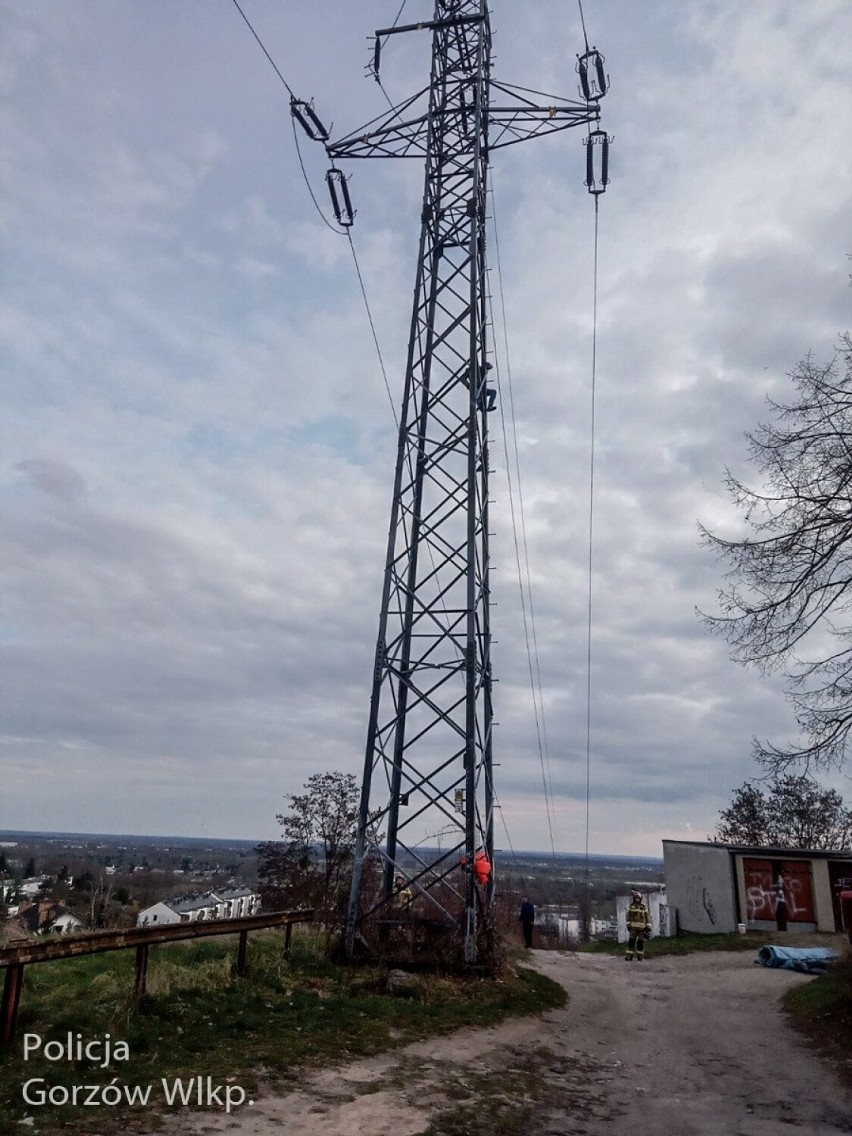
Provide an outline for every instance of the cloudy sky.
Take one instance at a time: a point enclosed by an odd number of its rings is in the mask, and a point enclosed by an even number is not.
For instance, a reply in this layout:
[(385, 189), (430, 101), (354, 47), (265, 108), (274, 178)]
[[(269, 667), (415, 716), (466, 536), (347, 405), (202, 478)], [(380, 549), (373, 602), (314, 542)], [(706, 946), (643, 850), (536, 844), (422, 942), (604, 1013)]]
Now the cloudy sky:
[[(3, 0), (0, 54), (2, 171), (0, 534), (0, 827), (266, 838), (276, 835), (275, 814), (311, 774), (337, 768), (360, 776), (395, 451), (393, 417), (348, 245), (318, 215), (300, 170), (284, 86), (229, 0)], [(697, 520), (732, 534), (738, 523), (721, 487), (725, 465), (746, 476), (744, 433), (765, 416), (765, 396), (787, 393), (786, 374), (807, 351), (824, 360), (849, 324), (852, 183), (852, 11), (847, 0), (690, 0), (585, 0), (586, 25), (611, 74), (602, 123), (612, 135), (611, 184), (600, 205), (591, 707), (591, 851), (661, 855), (661, 838), (705, 838), (734, 789), (754, 774), (751, 737), (789, 738), (793, 721), (780, 689), (736, 667), (695, 617), (721, 583), (718, 566), (698, 542)], [(503, 293), (501, 414), (491, 415), (496, 469), (493, 484), (497, 788), (503, 812), (497, 843), (519, 849), (549, 848), (501, 428), (517, 436), (556, 848), (583, 849), (586, 789), (586, 643), (593, 229), (580, 130), (494, 154), (492, 291)], [(387, 106), (365, 72), (373, 29), (393, 23), (400, 0), (241, 0), (245, 11), (288, 84), (342, 135)], [(351, 185), (358, 213), (353, 238), (394, 400), (400, 397), (419, 220), (421, 171), (416, 163), (357, 162)], [(494, 4), (495, 77), (575, 99), (582, 34), (578, 9), (564, 0), (508, 0)], [(429, 38), (398, 35), (383, 54), (384, 85), (395, 100), (427, 83)], [(307, 179), (325, 209), (324, 154), (303, 141)], [(407, 0), (405, 20), (430, 18), (430, 0)]]

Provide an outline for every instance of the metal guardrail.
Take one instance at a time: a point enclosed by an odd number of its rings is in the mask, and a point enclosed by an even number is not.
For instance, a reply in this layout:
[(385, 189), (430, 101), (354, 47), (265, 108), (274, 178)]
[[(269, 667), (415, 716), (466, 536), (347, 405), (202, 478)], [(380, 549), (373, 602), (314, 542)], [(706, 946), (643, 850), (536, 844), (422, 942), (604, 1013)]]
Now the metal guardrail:
[(247, 973), (247, 941), (249, 932), (276, 927), (285, 927), (284, 956), (289, 954), (294, 924), (314, 921), (314, 911), (310, 909), (292, 910), (236, 918), (129, 928), (122, 930), (103, 930), (8, 945), (0, 948), (0, 967), (6, 970), (0, 1013), (0, 1046), (7, 1046), (14, 1036), (17, 1020), (25, 966), (68, 958), (135, 948), (134, 999), (145, 994), (149, 947), (156, 945), (184, 940), (239, 934), (236, 971), (241, 977)]

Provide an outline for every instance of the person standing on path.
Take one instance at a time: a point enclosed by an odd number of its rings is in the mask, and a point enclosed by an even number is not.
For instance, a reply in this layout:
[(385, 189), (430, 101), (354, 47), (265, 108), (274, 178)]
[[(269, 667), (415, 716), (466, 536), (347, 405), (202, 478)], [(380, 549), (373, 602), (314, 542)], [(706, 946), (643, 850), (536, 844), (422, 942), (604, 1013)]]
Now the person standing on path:
[(632, 894), (632, 902), (628, 908), (626, 917), (628, 936), (628, 945), (624, 960), (631, 961), (634, 957), (640, 961), (644, 960), (644, 952), (645, 940), (651, 936), (652, 927), (648, 910), (644, 903), (640, 892), (635, 890)]
[(529, 950), (532, 946), (532, 939), (533, 927), (535, 920), (535, 909), (533, 904), (528, 897), (524, 897), (522, 901), (518, 918), (521, 923), (525, 947)]

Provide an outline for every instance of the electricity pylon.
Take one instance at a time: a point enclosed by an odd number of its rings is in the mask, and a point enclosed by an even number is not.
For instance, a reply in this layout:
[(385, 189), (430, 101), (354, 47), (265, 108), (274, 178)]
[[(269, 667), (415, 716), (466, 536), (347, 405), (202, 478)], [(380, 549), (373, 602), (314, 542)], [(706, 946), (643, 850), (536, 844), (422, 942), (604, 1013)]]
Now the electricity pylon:
[[(491, 75), (491, 31), (486, 0), (435, 0), (432, 21), (376, 31), (372, 69), (378, 78), (381, 48), (392, 35), (428, 29), (433, 37), (429, 86), (348, 136), (330, 142), (308, 104), (295, 103), (292, 110), (309, 132), (324, 142), (333, 166), (327, 177), (338, 222), (349, 226), (354, 218), (346, 180), (335, 163), (342, 159), (419, 158), (426, 160), (420, 236), (374, 672), (346, 940), (347, 952), (380, 951), (402, 924), (449, 927), (458, 933), (463, 961), (475, 962), (479, 954), (478, 930), (493, 893), (493, 877), (479, 871), (482, 855), (493, 866), (492, 691), (490, 594), (488, 414), (497, 395), (490, 383), (486, 265), (486, 192), (490, 157), (496, 149), (585, 124), (589, 127), (587, 185), (599, 193), (606, 183), (607, 136), (590, 128), (600, 119), (599, 100), (606, 88), (601, 56), (593, 50), (578, 58), (583, 102), (537, 101), (529, 90), (497, 82)], [(605, 168), (595, 173), (595, 153), (602, 157)]]

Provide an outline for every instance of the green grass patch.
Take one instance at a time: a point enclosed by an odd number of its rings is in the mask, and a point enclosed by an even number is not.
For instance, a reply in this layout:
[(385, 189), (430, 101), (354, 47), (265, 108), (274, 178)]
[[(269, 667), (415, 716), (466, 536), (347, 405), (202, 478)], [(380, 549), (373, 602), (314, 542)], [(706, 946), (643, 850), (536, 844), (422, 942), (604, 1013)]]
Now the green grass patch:
[(852, 1085), (852, 950), (847, 950), (841, 957), (837, 965), (825, 974), (788, 990), (784, 997), (784, 1007), (793, 1025), (810, 1039), (823, 1054), (835, 1063), (841, 1076), (848, 1085)]
[[(838, 937), (814, 934), (792, 934), (775, 931), (749, 931), (745, 933), (701, 934), (681, 931), (676, 937), (653, 938), (646, 942), (645, 953), (648, 958), (690, 954), (695, 952), (720, 951), (744, 951), (757, 953), (760, 947), (769, 944), (792, 946), (837, 946)], [(619, 955), (625, 952), (626, 944), (609, 940), (584, 944), (578, 949), (583, 952)]]
[[(466, 1026), (487, 1026), (508, 1016), (534, 1013), (564, 1004), (564, 988), (536, 972), (510, 968), (501, 980), (421, 975), (404, 997), (389, 993), (383, 971), (335, 965), (325, 958), (315, 937), (295, 934), (290, 959), (283, 958), (281, 935), (260, 932), (250, 938), (248, 976), (235, 976), (233, 940), (204, 940), (151, 950), (147, 994), (137, 1005), (132, 999), (134, 951), (127, 951), (27, 966), (17, 1034), (0, 1067), (0, 1134), (73, 1132), (75, 1136), (156, 1123), (157, 1114), (169, 1110), (165, 1091), (182, 1082), (173, 1108), (200, 1107), (221, 1114), (226, 1102), (240, 1106), (239, 1089), (250, 1099), (265, 1086), (294, 1082), (301, 1068), (366, 1055), (412, 1040)], [(42, 1047), (24, 1060), (24, 1037), (28, 1034), (51, 1042), (55, 1052), (71, 1043), (71, 1059), (45, 1060)], [(151, 1088), (146, 1102), (115, 1099), (133, 1088)], [(72, 1092), (80, 1086), (96, 1086), (91, 1104), (83, 1103), (84, 1094)], [(95, 1041), (89, 1060), (77, 1054), (77, 1045)], [(121, 1060), (120, 1041), (129, 1049), (129, 1060)], [(113, 1057), (105, 1064), (107, 1033)], [(23, 1086), (28, 1082), (29, 1104), (23, 1097)], [(191, 1097), (186, 1106), (179, 1103), (183, 1094)], [(30, 1116), (34, 1127), (19, 1124)]]

